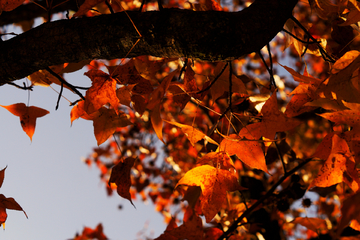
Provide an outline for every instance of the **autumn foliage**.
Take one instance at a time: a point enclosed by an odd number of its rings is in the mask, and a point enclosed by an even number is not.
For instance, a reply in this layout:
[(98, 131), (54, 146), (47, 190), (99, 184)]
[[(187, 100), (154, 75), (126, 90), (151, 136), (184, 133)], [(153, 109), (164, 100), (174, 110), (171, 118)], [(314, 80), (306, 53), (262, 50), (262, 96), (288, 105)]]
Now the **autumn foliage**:
[[(130, 52), (139, 51), (138, 57), (130, 58), (76, 61), (48, 67), (28, 76), (32, 86), (19, 87), (29, 91), (34, 87), (56, 86), (59, 91), (58, 107), (62, 95), (74, 94), (79, 100), (71, 103), (70, 121), (73, 127), (85, 120), (93, 122), (93, 131), (98, 145), (84, 162), (99, 168), (100, 178), (109, 196), (115, 192), (135, 206), (133, 200), (151, 201), (168, 226), (157, 239), (288, 239), (292, 237), (299, 239), (360, 239), (360, 177), (360, 43), (359, 39), (360, 5), (356, 0), (300, 0), (293, 10), (293, 16), (283, 23), (284, 27), (271, 42), (255, 52), (226, 61), (206, 62), (200, 59), (145, 56), (135, 47), (143, 38), (133, 21), (135, 33)], [(137, 1), (84, 0), (77, 11), (63, 14), (64, 19), (87, 17), (139, 10), (141, 3)], [(184, 1), (169, 0), (163, 3), (163, 7), (220, 12), (239, 11), (249, 6), (252, 1), (235, 1), (230, 6), (216, 0)], [(49, 114), (47, 110), (24, 103), (15, 103), (8, 106), (1, 106), (19, 118), (22, 128), (32, 141), (37, 119)], [(0, 11), (11, 11), (22, 4), (36, 4), (49, 14), (43, 21), (51, 21), (51, 14), (57, 9), (50, 4), (43, 6), (40, 1), (0, 1)], [(95, 229), (86, 227), (72, 239), (107, 239), (100, 223)], [(17, 202), (0, 194), (0, 223), (4, 224), (7, 216), (6, 209), (23, 210)], [(82, 70), (86, 71), (83, 78), (91, 81), (91, 87), (75, 86), (65, 79), (63, 74)], [(143, 12), (157, 9), (157, 3), (145, 2)], [(4, 179), (4, 168), (0, 173), (0, 187)], [(205, 25), (196, 35), (208, 31)], [(31, 29), (22, 21), (24, 32)], [(314, 211), (309, 215), (307, 209), (315, 206)]]

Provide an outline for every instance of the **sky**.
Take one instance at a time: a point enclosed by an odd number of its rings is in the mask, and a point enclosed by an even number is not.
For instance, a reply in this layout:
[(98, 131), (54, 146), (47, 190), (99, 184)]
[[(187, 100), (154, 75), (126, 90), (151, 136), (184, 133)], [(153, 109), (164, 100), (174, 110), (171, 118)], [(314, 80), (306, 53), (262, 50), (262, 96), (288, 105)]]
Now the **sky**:
[[(36, 127), (32, 142), (21, 127), (19, 118), (10, 113), (4, 108), (0, 107), (0, 169), (7, 167), (5, 171), (5, 180), (0, 190), (0, 194), (14, 198), (26, 212), (29, 218), (27, 219), (22, 211), (7, 210), (8, 216), (5, 226), (5, 230), (0, 229), (0, 240), (17, 240), (22, 239), (33, 240), (46, 239), (63, 240), (73, 238), (77, 232), (81, 233), (84, 226), (95, 228), (98, 223), (103, 223), (104, 232), (109, 239), (138, 239), (136, 234), (145, 229), (145, 235), (154, 238), (160, 235), (166, 228), (161, 215), (155, 211), (152, 204), (146, 205), (140, 201), (134, 201), (136, 209), (132, 206), (128, 200), (122, 198), (115, 193), (110, 197), (106, 196), (105, 185), (100, 182), (99, 171), (95, 166), (89, 167), (81, 161), (81, 157), (87, 157), (97, 145), (93, 132), (92, 122), (79, 119), (70, 124), (70, 109), (69, 104), (65, 99), (61, 99), (59, 109), (55, 111), (58, 94), (50, 88), (40, 87), (35, 87), (28, 97), (28, 92), (8, 85), (0, 86), (0, 105), (9, 105), (22, 102), (27, 104), (29, 98), (29, 106), (36, 106), (47, 110), (51, 113), (37, 120)], [(66, 79), (83, 86), (89, 83), (88, 78), (79, 72), (69, 77), (65, 75)], [(65, 89), (63, 95), (73, 101), (77, 100), (77, 96)], [(20, 85), (27, 80), (16, 81)], [(121, 203), (122, 209), (117, 208)]]

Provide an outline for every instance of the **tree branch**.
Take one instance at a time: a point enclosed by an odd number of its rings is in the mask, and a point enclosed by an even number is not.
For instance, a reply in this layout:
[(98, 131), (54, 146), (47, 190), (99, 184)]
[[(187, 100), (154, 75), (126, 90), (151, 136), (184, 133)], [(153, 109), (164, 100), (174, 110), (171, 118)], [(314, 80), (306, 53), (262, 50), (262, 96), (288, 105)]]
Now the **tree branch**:
[[(219, 12), (215, 11), (197, 12), (189, 10), (173, 9), (165, 9), (161, 12), (155, 11), (142, 13), (138, 12), (129, 12), (130, 17), (143, 37), (128, 55), (127, 57), (134, 57), (142, 55), (150, 55), (160, 57), (183, 57), (199, 59), (209, 61), (228, 61), (259, 50), (281, 31), (286, 20), (292, 16), (292, 11), (298, 0), (256, 0), (251, 6), (239, 12)], [(124, 58), (138, 39), (138, 34), (125, 13), (121, 13), (102, 15), (97, 17), (55, 21), (43, 24), (9, 40), (0, 43), (0, 85), (25, 77), (36, 71), (43, 69), (49, 66), (70, 62), (77, 62), (87, 59), (107, 59)]]

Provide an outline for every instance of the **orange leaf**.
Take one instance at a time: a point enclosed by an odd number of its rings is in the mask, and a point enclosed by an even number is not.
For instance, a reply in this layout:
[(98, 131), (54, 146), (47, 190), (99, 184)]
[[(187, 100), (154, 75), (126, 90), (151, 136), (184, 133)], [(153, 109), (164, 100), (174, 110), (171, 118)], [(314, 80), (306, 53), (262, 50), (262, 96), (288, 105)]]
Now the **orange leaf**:
[(134, 207), (135, 207), (131, 199), (130, 189), (131, 185), (131, 176), (130, 178), (131, 169), (134, 164), (136, 159), (131, 157), (127, 157), (129, 158), (123, 159), (112, 168), (111, 175), (108, 184), (115, 183), (117, 186), (117, 191), (120, 196), (129, 200)]
[(163, 142), (164, 142), (162, 132), (163, 125), (163, 121), (160, 114), (160, 105), (156, 105), (150, 113), (151, 122), (154, 130), (159, 139)]
[(314, 218), (302, 217), (298, 217), (292, 221), (290, 223), (299, 224), (307, 228), (312, 231), (316, 232), (317, 233), (321, 232), (321, 233), (325, 234), (328, 229), (327, 230), (327, 225), (325, 220), (324, 219)]
[(95, 229), (93, 229), (88, 227), (84, 227), (84, 228), (81, 235), (79, 237), (78, 235), (72, 240), (84, 240), (91, 239), (102, 240), (106, 240), (108, 239), (106, 236), (103, 232), (103, 227), (101, 223), (100, 224), (99, 223)]
[(276, 91), (271, 96), (265, 103), (261, 110), (261, 113), (263, 117), (262, 120), (260, 129), (262, 136), (268, 139), (274, 139), (277, 132), (287, 131), (292, 129), (301, 123), (301, 122), (295, 119), (289, 118), (284, 115), (281, 111), (279, 111), (277, 102)]
[(99, 112), (96, 112), (89, 114), (88, 115), (84, 109), (84, 105), (85, 101), (79, 101), (72, 109), (70, 113), (71, 123), (72, 124), (74, 120), (78, 119), (80, 117), (86, 120), (92, 120), (99, 116)]
[(14, 210), (23, 211), (26, 217), (28, 218), (27, 214), (26, 213), (22, 208), (14, 199), (15, 198), (7, 198), (2, 194), (0, 194), (0, 225), (4, 223), (5, 223), (7, 216), (6, 209)]
[(174, 71), (168, 75), (164, 78), (159, 86), (151, 93), (151, 97), (148, 104), (147, 103), (147, 107), (150, 111), (151, 110), (157, 105), (160, 104), (173, 78), (178, 71)]
[(213, 144), (218, 145), (218, 143), (206, 135), (202, 132), (198, 130), (191, 126), (182, 124), (175, 122), (171, 122), (164, 120), (165, 121), (170, 124), (174, 125), (180, 128), (181, 128), (182, 131), (186, 136), (192, 145), (193, 146), (199, 141), (203, 139)]
[(321, 80), (310, 76), (302, 75), (291, 68), (280, 64), (283, 68), (284, 68), (293, 76), (294, 80), (298, 82), (309, 83), (319, 83), (323, 81)]
[(79, 7), (79, 10), (72, 16), (75, 17), (81, 16), (85, 14), (95, 6), (104, 1), (106, 0), (85, 0), (83, 4)]
[(96, 111), (106, 104), (110, 103), (110, 106), (114, 109), (117, 114), (118, 112), (119, 100), (116, 95), (116, 81), (107, 74), (99, 70), (90, 70), (84, 74), (89, 77), (92, 81), (92, 86), (86, 91), (85, 104), (84, 108), (87, 113), (90, 114)]
[[(7, 218), (6, 208), (4, 207), (0, 207), (0, 226), (5, 223), (5, 222)], [(3, 196), (2, 193), (0, 196)]]
[[(230, 155), (235, 155), (243, 162), (250, 167), (262, 170), (265, 172), (268, 172), (265, 159), (264, 153), (261, 146), (259, 142), (258, 142), (251, 136), (246, 128), (243, 128), (238, 136), (234, 134), (227, 137), (220, 143), (220, 149), (226, 152)], [(249, 138), (249, 140), (254, 139), (254, 140), (250, 141), (244, 140)]]
[(203, 164), (201, 165), (208, 164), (209, 164), (215, 167), (216, 168), (218, 168), (226, 170), (235, 172), (235, 167), (233, 162), (226, 152), (210, 152), (205, 155), (200, 159), (197, 162), (197, 164)]
[(117, 96), (119, 100), (122, 105), (127, 105), (125, 106), (131, 107), (130, 102), (131, 104), (131, 91), (135, 85), (136, 84), (132, 84), (130, 85), (124, 86), (116, 90), (116, 96)]
[(226, 200), (226, 191), (235, 191), (241, 188), (238, 182), (236, 175), (226, 170), (218, 169), (208, 165), (204, 165), (202, 166), (196, 167), (187, 172), (179, 181), (175, 187), (175, 188), (180, 185), (193, 186), (200, 186), (202, 191), (200, 198), (201, 206), (202, 211), (206, 218), (206, 222), (210, 222), (214, 217), (220, 209), (222, 205)]
[(340, 234), (344, 228), (348, 225), (350, 221), (354, 219), (359, 220), (360, 212), (359, 204), (360, 200), (360, 192), (358, 192), (358, 193), (346, 198), (343, 203), (341, 209), (341, 219), (339, 224), (337, 233)]
[[(202, 239), (203, 235), (203, 229), (202, 222), (201, 218), (194, 213), (193, 212), (189, 207), (188, 209), (185, 213), (184, 219), (184, 223), (180, 226), (171, 230), (166, 230), (165, 233), (170, 235), (176, 237), (176, 239), (182, 239), (195, 240)], [(186, 216), (189, 211), (189, 209), (192, 213), (192, 215), (188, 216), (186, 220)]]
[(2, 107), (3, 107), (9, 111), (16, 116), (20, 117), (20, 122), (23, 129), (30, 138), (32, 141), (32, 137), (34, 133), (36, 124), (36, 119), (40, 117), (42, 117), (49, 113), (47, 110), (33, 106), (28, 107), (23, 103), (16, 103), (18, 104), (14, 104), (6, 106), (0, 105)]
[(128, 119), (126, 114), (124, 112), (120, 111), (118, 116), (113, 109), (101, 108), (99, 111), (99, 116), (93, 119), (94, 132), (97, 142), (98, 146), (99, 145), (106, 141), (112, 134), (116, 132), (116, 129), (130, 125), (131, 123)]
[(360, 54), (360, 52), (355, 50), (351, 50), (351, 51), (346, 52), (342, 57), (335, 62), (331, 69), (331, 74), (336, 74), (340, 72), (340, 71), (344, 69), (352, 63)]
[(359, 190), (360, 180), (358, 176), (357, 171), (355, 167), (355, 161), (353, 157), (345, 140), (341, 138), (334, 134), (332, 141), (332, 147), (331, 152), (329, 156), (320, 170), (316, 178), (310, 184), (309, 189), (315, 186), (322, 187), (328, 187), (338, 183), (344, 182), (355, 192)]
[[(214, 101), (220, 97), (226, 92), (229, 92), (229, 73), (230, 75), (229, 68), (230, 70), (229, 65), (222, 74), (216, 81), (210, 90), (212, 97)], [(243, 82), (233, 74), (231, 79), (232, 81), (232, 92), (237, 93), (243, 93), (247, 94), (247, 91), (245, 86)], [(220, 73), (223, 68), (225, 63), (219, 63), (215, 69), (214, 70), (214, 75), (215, 77)]]

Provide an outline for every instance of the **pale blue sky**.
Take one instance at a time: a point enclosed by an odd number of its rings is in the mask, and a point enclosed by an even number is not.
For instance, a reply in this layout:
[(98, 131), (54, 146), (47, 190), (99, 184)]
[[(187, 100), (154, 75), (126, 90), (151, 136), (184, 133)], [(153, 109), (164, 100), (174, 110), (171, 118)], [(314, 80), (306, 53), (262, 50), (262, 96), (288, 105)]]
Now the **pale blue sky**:
[[(93, 132), (92, 122), (80, 119), (74, 121), (73, 126), (70, 126), (70, 112), (71, 108), (66, 100), (62, 99), (59, 110), (55, 111), (58, 94), (49, 88), (35, 87), (30, 96), (30, 104), (47, 110), (51, 113), (38, 119), (32, 143), (20, 125), (20, 119), (3, 108), (0, 108), (1, 123), (0, 128), (0, 169), (8, 166), (5, 173), (5, 180), (0, 192), (7, 197), (14, 197), (27, 213), (29, 219), (20, 211), (8, 210), (8, 217), (5, 230), (0, 230), (0, 240), (17, 240), (21, 239), (34, 240), (45, 239), (64, 240), (74, 237), (76, 232), (81, 232), (84, 226), (95, 228), (98, 223), (103, 223), (105, 233), (109, 239), (137, 239), (136, 234), (143, 229), (147, 222), (151, 223), (146, 232), (148, 236), (155, 230), (153, 237), (159, 236), (166, 227), (163, 223), (163, 217), (156, 211), (152, 205), (145, 205), (141, 202), (134, 201), (137, 210), (126, 200), (115, 194), (111, 197), (107, 197), (104, 185), (100, 182), (99, 171), (95, 166), (89, 168), (81, 161), (81, 157), (86, 157), (97, 144)], [(22, 102), (27, 104), (28, 92), (11, 86), (0, 86), (0, 105), (8, 105)], [(89, 84), (87, 77), (78, 72), (70, 79), (79, 86)], [(64, 95), (72, 101), (76, 100), (77, 96), (64, 89)], [(122, 210), (117, 209), (119, 204), (123, 206)], [(23, 81), (17, 83), (22, 85)]]

